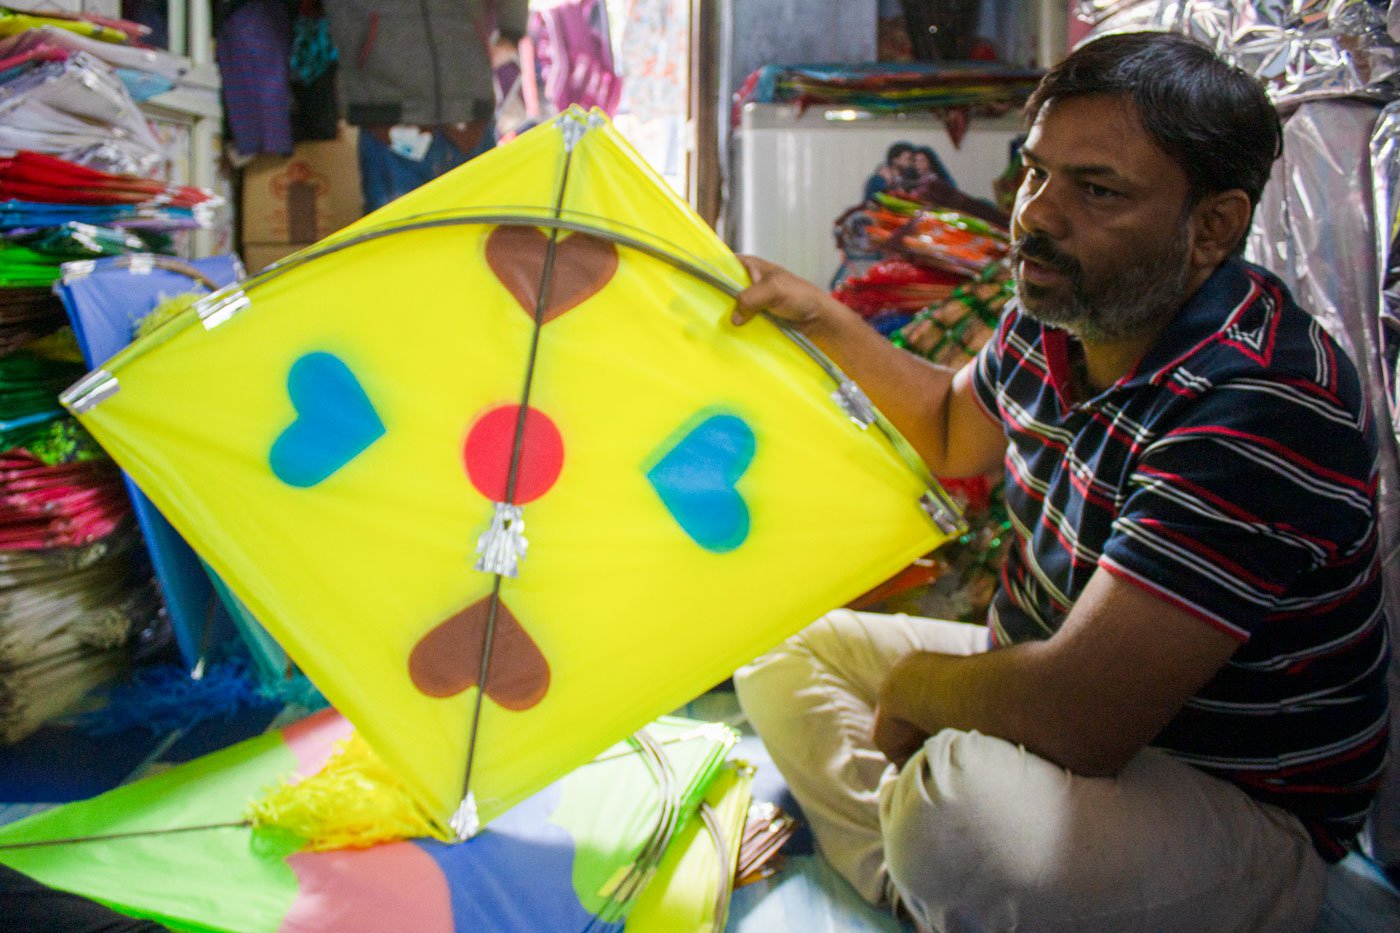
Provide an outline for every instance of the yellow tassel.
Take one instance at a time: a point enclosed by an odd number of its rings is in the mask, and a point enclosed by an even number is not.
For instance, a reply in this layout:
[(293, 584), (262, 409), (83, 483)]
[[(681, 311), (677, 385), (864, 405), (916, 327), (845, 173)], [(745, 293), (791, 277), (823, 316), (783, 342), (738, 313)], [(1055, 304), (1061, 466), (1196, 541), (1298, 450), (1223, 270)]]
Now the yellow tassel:
[(187, 311), (204, 293), (193, 291), (169, 296), (163, 296), (150, 312), (138, 321), (135, 336), (140, 337), (147, 335), (163, 324)]
[(357, 732), (347, 739), (342, 741), (319, 773), (299, 780), (287, 780), (251, 804), (246, 815), (255, 828), (274, 828), (288, 831), (305, 840), (311, 850), (359, 848), (416, 837), (439, 835), (398, 779), (375, 755)]

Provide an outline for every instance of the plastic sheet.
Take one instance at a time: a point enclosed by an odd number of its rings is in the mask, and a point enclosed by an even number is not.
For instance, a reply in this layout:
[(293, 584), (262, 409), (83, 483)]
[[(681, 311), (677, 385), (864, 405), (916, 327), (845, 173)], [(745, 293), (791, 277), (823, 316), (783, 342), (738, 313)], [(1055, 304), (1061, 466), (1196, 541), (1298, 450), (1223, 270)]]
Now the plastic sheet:
[[(1364, 380), (1378, 429), (1380, 482), (1379, 500), (1385, 598), (1392, 644), (1400, 642), (1400, 459), (1387, 387), (1392, 378), (1386, 370), (1380, 308), (1380, 267), (1375, 246), (1375, 196), (1390, 189), (1380, 175), (1373, 176), (1371, 143), (1380, 110), (1363, 101), (1317, 101), (1301, 105), (1285, 122), (1283, 156), (1276, 164), (1258, 208), (1248, 247), (1251, 258), (1282, 277), (1301, 305), (1313, 313), (1356, 362)], [(1380, 816), (1400, 806), (1400, 786), (1392, 782), (1379, 795), (1369, 831), (1374, 854), (1386, 862), (1400, 861), (1400, 830), (1395, 819)], [(1393, 722), (1392, 756), (1400, 749), (1400, 722)], [(1396, 668), (1393, 661), (1391, 681), (1395, 690)], [(1393, 719), (1400, 710), (1400, 704), (1392, 704)]]
[(120, 78), (105, 63), (84, 52), (74, 52), (67, 60), (33, 64), (12, 72), (0, 85), (0, 155), (27, 149), (53, 155), (101, 170), (149, 176), (158, 172), (165, 159), (166, 152)]
[[(1400, 437), (1400, 333), (1400, 102), (1392, 102), (1382, 110), (1372, 131), (1369, 148), (1372, 187), (1378, 304), (1378, 329), (1381, 343), (1379, 360), (1386, 382), (1372, 384), (1388, 386), (1392, 437)], [(1367, 842), (1372, 855), (1387, 865), (1400, 865), (1400, 615), (1391, 604), (1389, 613), (1392, 659), (1389, 681), (1392, 709), (1390, 776), (1379, 791), (1367, 830)], [(1393, 509), (1396, 496), (1393, 485), (1382, 520), (1388, 546), (1385, 571), (1388, 597), (1393, 595), (1395, 568), (1400, 559), (1394, 547), (1400, 535), (1395, 526)]]

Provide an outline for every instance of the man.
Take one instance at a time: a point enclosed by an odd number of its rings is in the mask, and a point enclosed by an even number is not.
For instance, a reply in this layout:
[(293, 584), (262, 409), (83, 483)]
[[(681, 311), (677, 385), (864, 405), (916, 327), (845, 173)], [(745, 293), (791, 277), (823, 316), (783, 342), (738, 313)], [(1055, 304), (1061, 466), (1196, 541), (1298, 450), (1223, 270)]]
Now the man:
[(763, 260), (745, 260), (755, 283), (736, 302), (736, 324), (763, 309), (802, 330), (859, 382), (940, 476), (974, 476), (1004, 463), (1015, 541), (987, 627), (836, 611), (735, 675), (741, 701), (808, 817), (822, 851), (867, 900), (894, 899), (926, 926), (941, 929), (1309, 929), (1324, 897), (1325, 867), (1351, 845), (1385, 762), (1385, 641), (1376, 554), (1375, 443), (1355, 368), (1272, 276), (1236, 257), (1281, 141), (1277, 117), (1258, 83), (1188, 39), (1163, 33), (1106, 36), (1079, 49), (1048, 74), (1027, 104), (1026, 177), (1017, 195), (1012, 227), (1017, 295), (980, 356), (955, 374), (898, 351), (819, 290)]
[(493, 58), (512, 54), (527, 28), (528, 0), (326, 0), (325, 8), (339, 56), (339, 72), (348, 123), (360, 127), (358, 141), (364, 209), (367, 214), (496, 145), (493, 127), (496, 104), (492, 70)]

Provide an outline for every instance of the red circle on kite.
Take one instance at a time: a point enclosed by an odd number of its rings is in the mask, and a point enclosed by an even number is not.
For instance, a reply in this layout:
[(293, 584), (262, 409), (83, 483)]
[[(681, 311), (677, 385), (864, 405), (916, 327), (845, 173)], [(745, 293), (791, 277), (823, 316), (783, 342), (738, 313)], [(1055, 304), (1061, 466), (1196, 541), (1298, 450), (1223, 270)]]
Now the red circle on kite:
[[(488, 411), (470, 429), (464, 445), (464, 462), (470, 481), (482, 495), (494, 502), (505, 502), (513, 445), (516, 436), (520, 405), (507, 405)], [(562, 469), (564, 450), (561, 434), (550, 418), (535, 408), (527, 407), (525, 414), (513, 504), (524, 504), (540, 497), (554, 485)]]

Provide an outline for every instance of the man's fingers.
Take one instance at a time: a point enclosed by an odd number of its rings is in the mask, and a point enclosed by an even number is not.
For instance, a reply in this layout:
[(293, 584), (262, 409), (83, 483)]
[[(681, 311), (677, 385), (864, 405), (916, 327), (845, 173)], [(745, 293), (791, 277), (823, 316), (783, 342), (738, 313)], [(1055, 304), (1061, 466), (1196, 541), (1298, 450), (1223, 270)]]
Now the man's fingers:
[(757, 257), (740, 255), (739, 259), (749, 274), (752, 284), (737, 296), (732, 320), (735, 325), (742, 325), (767, 307), (777, 296), (778, 290), (773, 280), (774, 265)]

